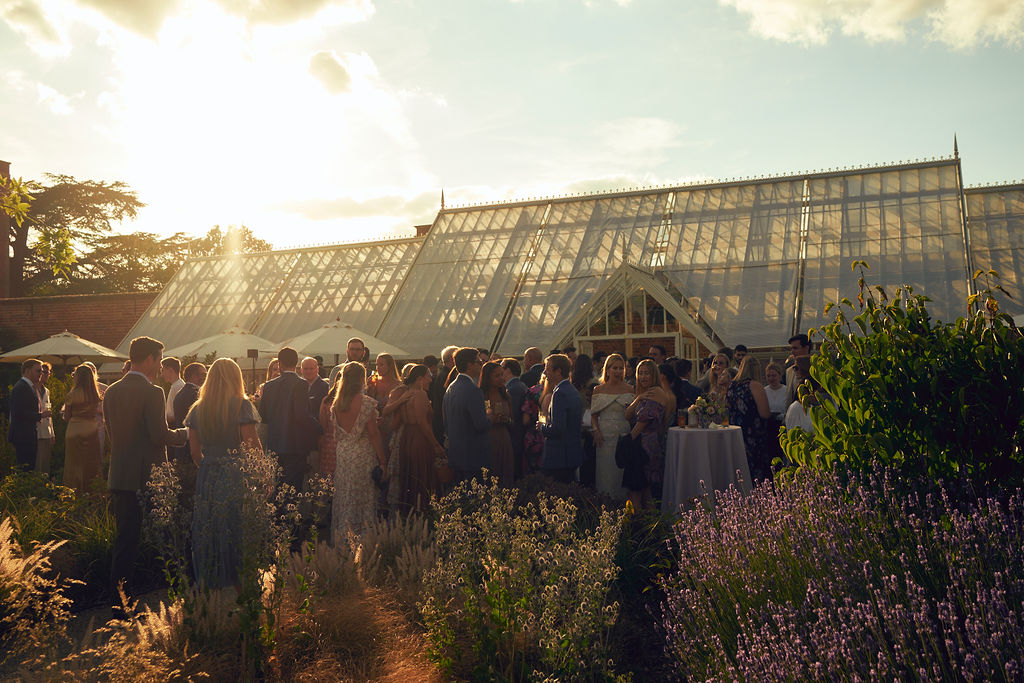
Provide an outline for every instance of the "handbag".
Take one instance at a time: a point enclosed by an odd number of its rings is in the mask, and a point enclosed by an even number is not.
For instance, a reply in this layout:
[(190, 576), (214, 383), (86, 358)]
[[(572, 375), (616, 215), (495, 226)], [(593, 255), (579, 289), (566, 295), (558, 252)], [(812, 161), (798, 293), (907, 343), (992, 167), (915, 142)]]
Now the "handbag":
[(633, 464), (636, 458), (636, 452), (637, 440), (634, 440), (628, 432), (618, 437), (615, 450), (615, 464), (620, 469), (624, 469)]

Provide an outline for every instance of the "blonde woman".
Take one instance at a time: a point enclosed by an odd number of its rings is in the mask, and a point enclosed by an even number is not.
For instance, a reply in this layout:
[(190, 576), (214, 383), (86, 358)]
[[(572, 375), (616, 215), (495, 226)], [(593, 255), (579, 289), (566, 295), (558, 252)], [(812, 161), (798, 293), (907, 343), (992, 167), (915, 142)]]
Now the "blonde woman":
[(615, 452), (618, 438), (630, 431), (630, 425), (625, 416), (625, 410), (634, 400), (634, 388), (625, 381), (625, 360), (621, 355), (613, 353), (606, 357), (599, 384), (594, 388), (591, 405), (591, 420), (596, 448), (596, 489), (618, 499), (625, 499), (628, 491), (622, 486), (622, 472), (615, 463)]
[(62, 410), (62, 416), (68, 424), (65, 436), (65, 459), (63, 477), (63, 484), (78, 491), (85, 490), (93, 479), (100, 475), (101, 467), (101, 445), (97, 414), (101, 407), (101, 399), (95, 373), (91, 366), (83, 364), (76, 368), (73, 375), (73, 387), (66, 397)]
[(243, 556), (243, 529), (242, 518), (246, 487), (241, 462), (252, 451), (262, 450), (256, 427), (260, 418), (255, 408), (245, 395), (242, 374), (238, 365), (230, 358), (221, 358), (214, 361), (200, 390), (199, 397), (186, 416), (184, 423), (188, 430), (189, 446), (193, 461), (198, 465), (195, 494), (192, 533), (194, 567), (198, 583), (209, 588), (221, 588), (239, 584), (238, 574)]
[(777, 421), (781, 422), (785, 415), (787, 407), (787, 388), (782, 382), (785, 372), (779, 364), (772, 362), (765, 367), (765, 382), (764, 389), (768, 399), (770, 410), (773, 416)]
[(644, 359), (638, 365), (636, 371), (635, 397), (626, 409), (625, 414), (631, 425), (630, 435), (635, 439), (639, 439), (647, 458), (643, 469), (625, 468), (623, 475), (623, 484), (629, 491), (629, 498), (635, 511), (652, 504), (652, 497), (660, 499), (664, 472), (664, 455), (660, 435), (664, 421), (666, 406), (669, 402), (668, 394), (660, 385), (658, 366), (651, 359)]
[(771, 477), (767, 422), (771, 415), (768, 400), (761, 379), (763, 375), (760, 362), (755, 357), (747, 355), (743, 360), (735, 379), (729, 384), (726, 394), (730, 424), (740, 426), (742, 430), (751, 476), (756, 480), (762, 480)]
[(371, 379), (370, 386), (368, 393), (377, 400), (378, 408), (383, 408), (393, 390), (399, 387), (402, 383), (394, 357), (387, 353), (382, 353), (377, 356), (375, 363), (375, 372)]
[(349, 362), (343, 368), (339, 387), (332, 407), (332, 411), (337, 447), (337, 462), (334, 475), (335, 489), (332, 512), (332, 537), (336, 545), (345, 541), (349, 533), (359, 534), (375, 520), (377, 495), (373, 479), (373, 468), (379, 466), (383, 475), (388, 469), (387, 457), (377, 422), (378, 414), (376, 401), (363, 393), (366, 381), (365, 370), (361, 363)]

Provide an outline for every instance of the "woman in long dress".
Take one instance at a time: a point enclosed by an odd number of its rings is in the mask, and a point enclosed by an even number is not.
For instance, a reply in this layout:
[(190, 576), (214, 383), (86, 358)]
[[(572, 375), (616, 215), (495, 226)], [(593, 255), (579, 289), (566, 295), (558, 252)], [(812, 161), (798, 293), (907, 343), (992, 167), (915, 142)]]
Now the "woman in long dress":
[(646, 456), (642, 479), (626, 468), (623, 475), (623, 484), (629, 491), (629, 498), (635, 511), (652, 504), (652, 498), (660, 498), (664, 473), (664, 452), (660, 435), (663, 430), (665, 407), (669, 398), (660, 385), (658, 367), (651, 359), (644, 359), (637, 365), (636, 374), (635, 397), (624, 412), (631, 425), (630, 435), (635, 439), (639, 439)]
[(616, 499), (626, 499), (627, 491), (622, 485), (622, 472), (615, 463), (615, 450), (619, 436), (628, 433), (631, 427), (625, 416), (625, 409), (634, 399), (634, 389), (625, 380), (625, 360), (620, 354), (611, 354), (605, 360), (600, 382), (593, 392), (591, 407), (591, 421), (596, 447), (596, 488)]
[(433, 432), (432, 424), (433, 410), (427, 393), (432, 379), (426, 365), (415, 365), (404, 380), (407, 389), (400, 399), (401, 426), (398, 449), (399, 462), (398, 469), (399, 474), (398, 501), (403, 510), (421, 510), (428, 507), (431, 493), (436, 490), (436, 472), (435, 461), (445, 453), (443, 446), (438, 442)]
[(245, 395), (240, 367), (230, 358), (219, 358), (212, 364), (197, 401), (190, 409), (183, 423), (188, 429), (190, 451), (197, 468), (192, 529), (193, 563), (199, 584), (209, 588), (238, 587), (243, 554), (252, 550), (243, 520), (246, 497), (251, 495), (244, 470), (244, 459), (253, 451), (262, 451), (256, 427), (260, 420), (258, 412)]
[(488, 434), (492, 453), (492, 474), (498, 478), (500, 485), (509, 486), (513, 483), (515, 466), (515, 456), (510, 433), (511, 407), (500, 364), (489, 360), (482, 367), (479, 383), (488, 408), (487, 412), (492, 424)]
[(73, 377), (73, 387), (66, 397), (61, 414), (67, 423), (65, 438), (65, 458), (63, 476), (63, 484), (78, 491), (85, 490), (91, 481), (100, 475), (101, 467), (101, 448), (97, 414), (100, 409), (101, 399), (95, 373), (91, 366), (83, 364), (75, 369)]
[(336, 545), (344, 541), (350, 533), (359, 534), (376, 519), (377, 494), (372, 475), (375, 466), (380, 466), (382, 473), (387, 473), (387, 459), (377, 422), (378, 416), (376, 400), (362, 393), (366, 382), (365, 369), (359, 362), (345, 363), (341, 376), (341, 383), (332, 409), (337, 449), (337, 462), (334, 475), (335, 489), (332, 512), (332, 538)]
[(756, 481), (771, 478), (771, 451), (767, 439), (767, 421), (771, 416), (768, 399), (760, 379), (762, 375), (760, 362), (755, 357), (747, 355), (743, 360), (736, 376), (728, 386), (726, 393), (730, 424), (741, 426), (751, 477)]

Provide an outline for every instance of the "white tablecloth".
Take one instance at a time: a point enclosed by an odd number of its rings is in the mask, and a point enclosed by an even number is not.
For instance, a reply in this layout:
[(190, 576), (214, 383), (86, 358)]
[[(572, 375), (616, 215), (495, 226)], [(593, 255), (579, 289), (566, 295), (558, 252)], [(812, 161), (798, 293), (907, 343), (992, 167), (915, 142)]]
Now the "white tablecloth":
[[(737, 425), (720, 429), (706, 429), (673, 427), (668, 430), (663, 489), (662, 512), (678, 513), (680, 505), (689, 505), (692, 499), (703, 495), (704, 491), (701, 487), (702, 480), (709, 494), (713, 490), (725, 490), (734, 483), (745, 493), (751, 490), (751, 481), (741, 429)], [(736, 475), (738, 469), (743, 482), (738, 481)]]

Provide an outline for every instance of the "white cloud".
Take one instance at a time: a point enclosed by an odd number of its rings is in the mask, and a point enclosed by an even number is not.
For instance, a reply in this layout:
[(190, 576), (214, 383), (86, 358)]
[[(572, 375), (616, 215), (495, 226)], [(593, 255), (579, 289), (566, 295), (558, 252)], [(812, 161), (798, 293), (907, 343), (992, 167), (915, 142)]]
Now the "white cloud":
[(332, 23), (340, 23), (364, 20), (374, 13), (374, 8), (371, 0), (216, 0), (224, 9), (238, 16), (243, 16), (255, 23), (282, 24), (307, 19), (316, 16), (322, 21), (326, 20)]
[(845, 35), (862, 37), (870, 41), (901, 41), (906, 39), (908, 31), (919, 26), (926, 37), (943, 42), (957, 49), (967, 49), (984, 42), (995, 41), (1016, 45), (1024, 40), (1024, 0), (720, 0), (721, 4), (734, 7), (740, 13), (749, 16), (753, 32), (766, 38), (789, 42), (824, 45), (837, 29)]
[(70, 51), (70, 45), (67, 38), (66, 26), (55, 18), (55, 13), (48, 10), (36, 0), (0, 0), (0, 19), (4, 20), (14, 31), (24, 36), (28, 45), (35, 52), (48, 56), (66, 56)]
[(320, 81), (331, 94), (339, 94), (350, 90), (352, 83), (351, 77), (346, 67), (333, 51), (319, 51), (310, 58), (309, 69), (310, 74)]
[(668, 148), (678, 146), (681, 127), (674, 122), (654, 117), (629, 117), (603, 123), (596, 128), (603, 147), (617, 154), (646, 156), (652, 153), (662, 153)]
[(71, 99), (50, 86), (32, 79), (22, 72), (17, 70), (10, 70), (4, 74), (3, 79), (13, 90), (24, 96), (34, 96), (36, 102), (44, 107), (53, 114), (64, 116), (72, 113)]
[(1003, 42), (1013, 45), (1020, 45), (1024, 40), (1024, 0), (946, 0), (942, 8), (929, 14), (929, 19), (936, 38), (956, 47), (970, 47), (979, 42)]

